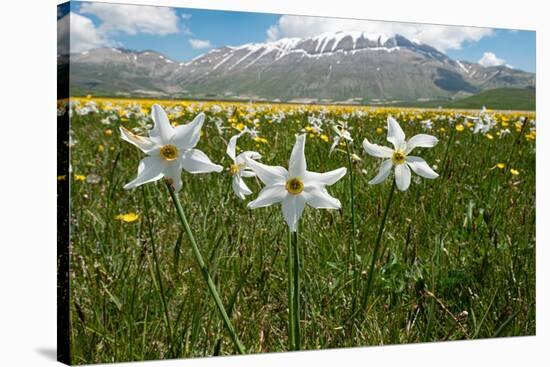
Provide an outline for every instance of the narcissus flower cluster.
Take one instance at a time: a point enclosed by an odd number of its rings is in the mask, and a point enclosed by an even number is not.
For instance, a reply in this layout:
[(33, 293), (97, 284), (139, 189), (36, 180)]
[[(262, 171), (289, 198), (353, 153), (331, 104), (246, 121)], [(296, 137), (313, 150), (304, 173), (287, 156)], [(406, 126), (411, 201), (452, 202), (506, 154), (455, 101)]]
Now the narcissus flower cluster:
[[(305, 151), (306, 134), (298, 135), (290, 157), (288, 170), (280, 166), (270, 166), (257, 161), (262, 157), (257, 151), (245, 151), (236, 155), (237, 140), (250, 131), (245, 129), (230, 139), (225, 152), (231, 160), (229, 171), (232, 177), (232, 188), (238, 198), (243, 199), (253, 193), (243, 179), (257, 176), (265, 185), (256, 199), (248, 203), (248, 207), (253, 209), (281, 203), (284, 218), (291, 231), (295, 231), (306, 204), (317, 209), (341, 209), (341, 202), (329, 194), (326, 187), (338, 182), (348, 171), (344, 167), (325, 173), (315, 173), (307, 170)], [(124, 127), (120, 128), (122, 139), (138, 147), (147, 155), (139, 164), (137, 177), (125, 185), (124, 189), (130, 189), (165, 177), (177, 193), (182, 188), (181, 170), (195, 174), (197, 173), (222, 172), (222, 166), (213, 163), (205, 153), (195, 148), (200, 138), (200, 132), (205, 120), (204, 114), (200, 113), (188, 124), (172, 126), (165, 111), (156, 103), (152, 108), (151, 115), (154, 125), (147, 137), (136, 135)], [(383, 182), (394, 167), (396, 187), (402, 191), (408, 190), (411, 180), (411, 170), (422, 177), (433, 179), (439, 176), (421, 157), (409, 155), (416, 147), (427, 148), (434, 147), (439, 140), (433, 136), (425, 134), (418, 134), (407, 140), (398, 122), (392, 117), (387, 118), (387, 140), (392, 144), (393, 148), (386, 147), (371, 143), (365, 138), (362, 146), (369, 155), (384, 159), (378, 173), (368, 184), (377, 184)], [(353, 142), (348, 130), (337, 130), (336, 144), (342, 139)]]

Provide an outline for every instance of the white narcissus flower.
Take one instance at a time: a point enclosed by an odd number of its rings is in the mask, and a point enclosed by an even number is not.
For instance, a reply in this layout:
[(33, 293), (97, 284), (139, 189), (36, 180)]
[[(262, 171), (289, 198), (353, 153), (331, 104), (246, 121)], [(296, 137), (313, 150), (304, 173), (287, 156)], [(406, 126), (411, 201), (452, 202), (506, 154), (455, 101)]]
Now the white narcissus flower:
[(434, 179), (439, 175), (428, 165), (424, 159), (416, 156), (410, 156), (409, 154), (414, 148), (419, 147), (429, 148), (435, 146), (439, 140), (436, 137), (425, 134), (418, 134), (406, 141), (404, 133), (400, 126), (394, 118), (388, 117), (387, 121), (388, 125), (388, 129), (387, 140), (393, 144), (394, 149), (370, 143), (365, 137), (363, 142), (363, 146), (366, 152), (370, 155), (379, 158), (385, 158), (376, 177), (369, 181), (371, 185), (383, 182), (389, 175), (392, 167), (395, 167), (395, 180), (397, 188), (402, 191), (407, 190), (410, 184), (411, 178), (411, 169), (417, 174), (425, 178)]
[(296, 231), (298, 222), (303, 212), (306, 203), (311, 206), (318, 209), (339, 209), (341, 205), (340, 201), (329, 194), (325, 187), (334, 184), (346, 174), (346, 168), (341, 168), (325, 173), (318, 173), (307, 171), (306, 160), (304, 152), (306, 134), (296, 136), (296, 141), (291, 154), (288, 171), (280, 166), (271, 166), (260, 163), (246, 157), (247, 165), (252, 168), (260, 180), (266, 185), (261, 191), (256, 199), (247, 205), (252, 209), (267, 206), (281, 202), (284, 219), (292, 232)]
[(260, 154), (254, 151), (245, 151), (236, 156), (236, 149), (237, 139), (247, 132), (242, 130), (242, 132), (230, 138), (226, 152), (228, 156), (232, 159), (233, 163), (230, 167), (230, 173), (233, 177), (232, 182), (232, 187), (235, 193), (241, 200), (245, 199), (245, 196), (253, 193), (244, 182), (243, 177), (253, 177), (257, 175), (248, 167), (245, 157), (253, 160), (262, 158)]
[[(351, 143), (354, 141), (353, 140), (349, 131), (343, 126), (339, 127), (334, 125), (331, 127), (336, 134), (336, 138), (335, 136), (334, 141), (330, 148), (329, 152), (329, 156), (331, 154), (338, 145), (342, 139), (346, 140), (346, 141)], [(347, 123), (346, 126), (347, 128)]]
[(480, 133), (485, 134), (487, 133), (496, 125), (496, 121), (490, 116), (485, 106), (481, 110), (476, 117), (472, 116), (465, 116), (466, 119), (474, 120), (474, 126), (472, 130), (474, 134)]
[(154, 124), (147, 137), (139, 136), (121, 126), (120, 130), (122, 139), (138, 147), (148, 156), (141, 160), (138, 167), (138, 174), (136, 178), (124, 186), (125, 189), (131, 189), (143, 184), (156, 181), (164, 177), (169, 181), (176, 192), (180, 190), (182, 185), (181, 174), (182, 168), (191, 173), (222, 172), (222, 166), (212, 163), (205, 153), (194, 148), (200, 139), (200, 133), (205, 117), (203, 113), (198, 114), (190, 124), (172, 127), (165, 112), (160, 105), (154, 104), (151, 113)]

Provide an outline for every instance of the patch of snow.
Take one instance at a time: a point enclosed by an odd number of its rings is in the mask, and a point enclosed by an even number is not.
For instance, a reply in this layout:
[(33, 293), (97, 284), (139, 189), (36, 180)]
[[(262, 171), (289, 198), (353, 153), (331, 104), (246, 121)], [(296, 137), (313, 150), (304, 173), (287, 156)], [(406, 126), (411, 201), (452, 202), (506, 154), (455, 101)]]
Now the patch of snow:
[[(340, 31), (336, 32), (327, 32), (312, 38), (317, 42), (315, 52), (324, 52), (328, 51), (333, 52), (338, 46), (344, 38), (351, 37), (353, 46), (352, 45), (352, 49), (356, 49), (357, 41), (359, 38), (365, 39), (367, 38), (364, 32), (359, 32), (355, 31), (351, 32), (344, 32)], [(331, 45), (330, 49), (328, 49), (328, 45)]]
[(259, 46), (262, 44), (253, 44), (246, 47), (246, 48), (248, 52), (246, 53), (244, 57), (240, 58), (235, 64), (231, 65), (228, 69), (230, 70), (237, 66), (238, 65), (243, 61), (245, 60), (250, 56), (259, 50), (262, 46)]
[(379, 35), (377, 40), (380, 45), (382, 45), (388, 41), (391, 37), (390, 37), (386, 34), (383, 33)]
[(229, 53), (229, 56), (225, 56), (228, 54), (225, 54), (223, 59), (217, 64), (213, 67), (213, 70), (215, 70), (221, 65), (233, 57), (234, 55), (233, 53)]
[(470, 72), (469, 71), (469, 69), (464, 66), (461, 62), (457, 60), (456, 62), (462, 70), (466, 73)]
[(266, 48), (259, 56), (254, 59), (244, 67), (247, 68), (266, 55), (274, 51), (276, 51), (276, 49), (272, 48)]

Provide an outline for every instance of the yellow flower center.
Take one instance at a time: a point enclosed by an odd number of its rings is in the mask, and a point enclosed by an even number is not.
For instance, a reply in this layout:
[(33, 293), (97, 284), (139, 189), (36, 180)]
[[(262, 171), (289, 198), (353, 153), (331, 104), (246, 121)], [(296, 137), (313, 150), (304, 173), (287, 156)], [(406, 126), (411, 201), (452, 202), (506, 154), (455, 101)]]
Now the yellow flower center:
[(293, 195), (297, 195), (301, 193), (304, 189), (304, 185), (302, 181), (298, 178), (291, 178), (286, 182), (285, 187), (288, 192)]
[(397, 165), (402, 164), (405, 162), (405, 155), (403, 151), (399, 150), (393, 152), (392, 159), (393, 163)]
[(178, 150), (174, 145), (168, 144), (163, 146), (160, 150), (160, 154), (163, 159), (167, 161), (171, 161), (176, 159), (178, 156)]
[(231, 164), (230, 169), (230, 173), (233, 177), (235, 175), (241, 170), (245, 167), (245, 164), (241, 163), (242, 164)]

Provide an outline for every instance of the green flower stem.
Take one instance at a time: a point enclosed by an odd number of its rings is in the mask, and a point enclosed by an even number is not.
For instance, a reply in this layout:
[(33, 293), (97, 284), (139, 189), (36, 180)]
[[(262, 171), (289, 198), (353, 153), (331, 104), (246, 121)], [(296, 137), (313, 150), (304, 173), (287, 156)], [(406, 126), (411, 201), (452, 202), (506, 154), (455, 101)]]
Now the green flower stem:
[(355, 239), (356, 233), (355, 205), (354, 188), (354, 183), (353, 168), (351, 154), (348, 141), (346, 139), (346, 148), (347, 154), (350, 179), (349, 182), (350, 198), (352, 230), (353, 235), (351, 236), (350, 245), (350, 251), (352, 259), (353, 289), (353, 309), (355, 309), (355, 303), (358, 286), (357, 266), (356, 245)]
[(288, 305), (289, 315), (288, 328), (289, 350), (295, 350), (295, 342), (296, 338), (295, 335), (296, 331), (294, 325), (294, 306), (293, 301), (295, 292), (292, 274), (293, 274), (293, 255), (292, 233), (290, 230), (288, 233)]
[(299, 251), (297, 237), (297, 232), (293, 232), (289, 231), (288, 242), (288, 297), (289, 319), (289, 342), (291, 350), (301, 350), (301, 340), (299, 319), (300, 317), (300, 305), (299, 266)]
[(521, 145), (521, 138), (524, 137), (525, 131), (528, 124), (528, 119), (529, 118), (525, 117), (520, 131), (518, 135), (516, 137), (513, 144), (508, 157), (505, 168), (509, 173), (510, 167), (510, 165), (515, 154), (516, 149)]
[[(171, 351), (173, 346), (172, 339), (173, 335), (171, 323), (162, 279), (160, 270), (158, 257), (156, 249), (155, 237), (153, 233), (153, 228), (151, 220), (149, 213), (149, 203), (147, 197), (149, 194), (148, 188), (144, 188), (142, 191), (143, 195), (145, 210), (147, 216), (148, 224), (148, 229), (151, 243), (154, 265), (155, 263), (155, 273), (157, 280), (161, 302), (162, 304), (164, 315), (167, 331), (169, 347)], [(147, 190), (147, 196), (145, 190)]]
[(301, 340), (300, 329), (300, 252), (298, 246), (298, 232), (292, 232), (292, 246), (293, 268), (293, 272), (292, 276), (294, 284), (294, 297), (292, 301), (294, 310), (294, 325), (295, 339), (294, 350), (300, 350), (302, 346)]
[[(505, 166), (505, 177), (507, 181), (511, 175), (511, 165), (517, 149), (521, 146), (521, 142), (528, 124), (528, 119), (529, 118), (525, 117), (520, 131), (516, 137), (510, 150), (509, 155), (506, 161)], [(496, 228), (498, 221), (496, 223), (494, 218), (501, 218), (498, 214), (501, 209), (501, 204), (506, 201), (502, 199), (501, 190), (503, 189), (503, 185), (498, 185), (495, 193), (493, 196), (492, 205), (488, 208), (493, 208), (493, 213), (491, 216), (490, 234), (492, 238), (493, 232)], [(493, 192), (491, 184), (491, 192)]]
[(207, 284), (209, 292), (213, 298), (227, 330), (238, 352), (241, 354), (245, 354), (245, 349), (240, 341), (224, 307), (213, 280), (210, 275), (198, 247), (178, 197), (171, 186), (167, 181), (167, 186), (171, 197), (173, 201), (181, 223), (183, 226), (187, 234), (191, 244), (194, 255), (203, 276)]
[(447, 162), (449, 153), (451, 145), (454, 143), (454, 140), (456, 132), (456, 124), (452, 124), (451, 130), (446, 146), (442, 163), (441, 170), (441, 177), (445, 177), (444, 176), (447, 172)]
[(389, 193), (389, 194), (385, 209), (379, 229), (371, 261), (370, 268), (368, 272), (367, 278), (367, 282), (363, 296), (362, 301), (361, 308), (365, 308), (367, 304), (370, 293), (371, 293), (372, 285), (374, 279), (375, 267), (377, 259), (379, 255), (381, 241), (387, 217), (392, 200), (393, 195), (396, 187), (395, 178)]

